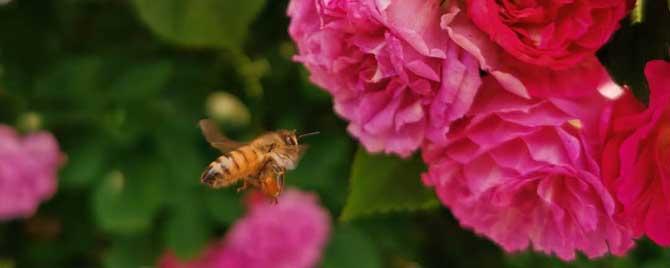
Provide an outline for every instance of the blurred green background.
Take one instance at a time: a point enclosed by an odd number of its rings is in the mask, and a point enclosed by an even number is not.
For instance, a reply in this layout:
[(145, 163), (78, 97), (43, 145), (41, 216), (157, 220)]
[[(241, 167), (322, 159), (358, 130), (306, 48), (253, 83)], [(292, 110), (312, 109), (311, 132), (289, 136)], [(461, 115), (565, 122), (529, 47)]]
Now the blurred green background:
[[(533, 253), (506, 255), (496, 245), (461, 228), (446, 209), (440, 207), (432, 194), (420, 186), (418, 174), (424, 168), (418, 159), (403, 161), (391, 157), (367, 155), (345, 132), (346, 123), (334, 116), (329, 96), (308, 82), (306, 71), (290, 59), (296, 51), (287, 34), (286, 0), (161, 0), (14, 0), (0, 6), (0, 123), (12, 125), (23, 131), (49, 130), (57, 137), (69, 159), (59, 176), (59, 192), (29, 219), (0, 223), (0, 268), (27, 267), (152, 267), (160, 253), (169, 248), (182, 258), (194, 257), (208, 242), (221, 238), (229, 226), (245, 212), (235, 189), (209, 190), (198, 182), (201, 171), (218, 154), (203, 141), (196, 122), (203, 117), (214, 117), (230, 137), (245, 141), (265, 131), (286, 128), (323, 133), (309, 139), (310, 149), (298, 169), (287, 174), (288, 185), (318, 193), (324, 206), (332, 213), (334, 230), (319, 267), (594, 267), (669, 267), (670, 252), (643, 240), (628, 257), (587, 261), (583, 256), (571, 264)], [(642, 70), (647, 59), (666, 57), (670, 40), (670, 18), (666, 1), (647, 1), (642, 23), (632, 25), (628, 21), (599, 55), (618, 81), (632, 86), (642, 98), (646, 91)]]

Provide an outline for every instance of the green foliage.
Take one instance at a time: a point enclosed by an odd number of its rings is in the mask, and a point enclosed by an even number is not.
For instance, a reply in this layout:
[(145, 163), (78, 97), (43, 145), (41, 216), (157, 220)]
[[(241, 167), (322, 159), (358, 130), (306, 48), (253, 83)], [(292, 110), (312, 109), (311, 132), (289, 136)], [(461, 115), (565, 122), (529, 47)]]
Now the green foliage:
[(183, 199), (175, 208), (170, 218), (166, 223), (164, 237), (167, 247), (171, 249), (179, 257), (186, 259), (195, 257), (205, 245), (209, 237), (207, 226), (202, 210), (196, 208), (200, 204), (192, 202), (198, 198), (191, 197)]
[(121, 103), (141, 102), (159, 94), (161, 90), (165, 89), (166, 84), (174, 72), (172, 65), (169, 61), (158, 62), (129, 66), (110, 86), (110, 98)]
[(82, 143), (82, 146), (76, 148), (72, 151), (69, 154), (68, 164), (62, 170), (59, 183), (61, 188), (84, 188), (88, 187), (99, 177), (103, 176), (106, 160), (104, 147), (93, 141), (87, 141)]
[(147, 230), (150, 226), (154, 215), (161, 204), (162, 187), (159, 180), (164, 176), (160, 173), (160, 169), (141, 168), (143, 170), (131, 170), (127, 177), (119, 171), (115, 171), (110, 174), (102, 181), (93, 194), (93, 206), (97, 222), (102, 230), (112, 233), (119, 234), (135, 234)]
[(354, 227), (346, 225), (342, 225), (336, 229), (326, 250), (323, 258), (322, 265), (325, 268), (353, 267), (366, 268), (377, 268), (382, 267), (379, 253), (371, 239), (363, 233)]
[(433, 193), (421, 184), (419, 174), (423, 171), (424, 166), (420, 159), (401, 160), (396, 157), (381, 155), (369, 155), (364, 149), (359, 148), (353, 163), (351, 175), (351, 189), (346, 206), (340, 218), (345, 221), (360, 217), (367, 214), (380, 213), (386, 213), (392, 211), (413, 210), (437, 207), (438, 202)]
[(172, 0), (165, 0), (158, 4), (154, 1), (148, 0), (132, 0), (140, 17), (154, 32), (167, 40), (184, 46), (201, 47), (223, 47), (237, 49), (245, 39), (249, 25), (264, 4), (265, 0), (248, 0), (244, 1), (224, 0), (192, 0), (188, 1)]
[(125, 267), (148, 267), (154, 265), (154, 259), (159, 252), (157, 252), (155, 247), (150, 240), (139, 237), (117, 237), (111, 244), (109, 248), (105, 253), (103, 264), (103, 266), (108, 268)]

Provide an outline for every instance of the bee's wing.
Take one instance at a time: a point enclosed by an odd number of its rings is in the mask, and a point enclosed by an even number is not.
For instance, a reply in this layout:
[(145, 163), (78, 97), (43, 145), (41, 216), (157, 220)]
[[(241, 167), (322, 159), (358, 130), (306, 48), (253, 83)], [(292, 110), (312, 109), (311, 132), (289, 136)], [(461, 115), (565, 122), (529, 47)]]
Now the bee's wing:
[(201, 119), (199, 123), (200, 128), (205, 138), (211, 146), (218, 149), (223, 152), (229, 151), (240, 147), (246, 144), (234, 141), (227, 138), (220, 133), (214, 122), (208, 119)]

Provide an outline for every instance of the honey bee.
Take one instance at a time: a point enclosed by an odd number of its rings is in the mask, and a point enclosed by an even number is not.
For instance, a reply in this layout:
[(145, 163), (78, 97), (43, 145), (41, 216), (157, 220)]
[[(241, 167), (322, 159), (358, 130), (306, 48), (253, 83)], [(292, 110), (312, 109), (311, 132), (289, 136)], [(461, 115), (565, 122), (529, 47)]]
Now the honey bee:
[(227, 139), (220, 133), (212, 120), (204, 119), (199, 122), (202, 133), (211, 146), (221, 151), (222, 155), (212, 162), (208, 166), (201, 176), (201, 182), (213, 188), (220, 188), (229, 186), (242, 180), (242, 186), (236, 188), (238, 192), (251, 186), (256, 188), (277, 202), (277, 198), (284, 188), (284, 178), (286, 171), (294, 169), (307, 147), (298, 143), (300, 138), (319, 133), (317, 132), (297, 135), (295, 130), (282, 130), (266, 133), (247, 143), (241, 143)]

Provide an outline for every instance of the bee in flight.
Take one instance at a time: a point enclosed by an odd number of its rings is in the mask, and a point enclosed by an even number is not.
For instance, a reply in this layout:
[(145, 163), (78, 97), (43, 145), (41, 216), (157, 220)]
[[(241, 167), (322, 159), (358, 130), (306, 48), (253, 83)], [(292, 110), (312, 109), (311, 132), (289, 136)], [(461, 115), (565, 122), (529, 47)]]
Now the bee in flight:
[(282, 130), (266, 133), (247, 143), (241, 143), (227, 139), (219, 132), (217, 126), (210, 120), (204, 119), (199, 122), (202, 133), (210, 145), (224, 153), (210, 164), (200, 177), (201, 182), (213, 188), (227, 187), (242, 180), (242, 185), (236, 190), (241, 191), (251, 186), (256, 188), (277, 202), (277, 198), (284, 188), (284, 178), (286, 170), (291, 170), (296, 167), (301, 155), (305, 152), (306, 146), (298, 143), (300, 138), (319, 133), (315, 132), (299, 135), (293, 130)]

